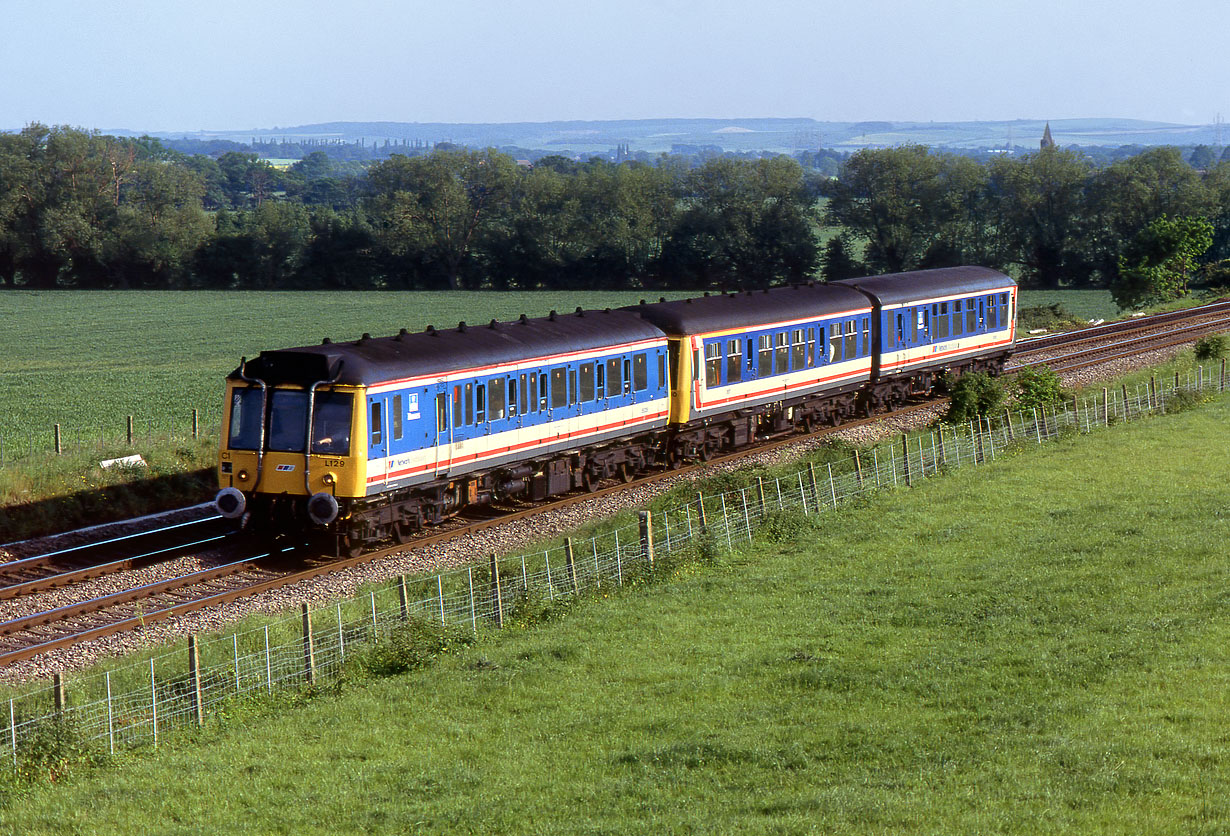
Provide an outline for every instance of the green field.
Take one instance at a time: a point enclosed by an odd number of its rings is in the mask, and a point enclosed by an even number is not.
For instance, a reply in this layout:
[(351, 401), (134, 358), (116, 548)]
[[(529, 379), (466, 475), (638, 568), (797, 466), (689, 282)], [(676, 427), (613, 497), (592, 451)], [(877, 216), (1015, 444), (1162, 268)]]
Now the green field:
[(1230, 404), (1224, 396), (1208, 407), (1060, 441), (819, 517), (784, 516), (757, 547), (682, 568), (671, 579), (606, 599), (592, 598), (535, 630), (513, 630), (445, 656), (432, 670), (355, 683), (275, 718), (208, 728), (197, 742), (180, 738), (162, 751), (35, 791), (0, 811), (2, 833), (966, 833), (1224, 833), (1230, 830), (1230, 731), (1230, 614), (1225, 430)]

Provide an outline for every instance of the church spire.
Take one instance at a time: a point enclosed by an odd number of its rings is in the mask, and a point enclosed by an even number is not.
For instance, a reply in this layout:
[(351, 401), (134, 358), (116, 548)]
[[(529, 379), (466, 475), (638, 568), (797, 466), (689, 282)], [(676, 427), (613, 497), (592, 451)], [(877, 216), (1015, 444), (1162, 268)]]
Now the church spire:
[(1043, 136), (1040, 143), (1040, 147), (1044, 150), (1049, 148), (1053, 148), (1057, 147), (1056, 143), (1053, 139), (1048, 121), (1046, 124)]

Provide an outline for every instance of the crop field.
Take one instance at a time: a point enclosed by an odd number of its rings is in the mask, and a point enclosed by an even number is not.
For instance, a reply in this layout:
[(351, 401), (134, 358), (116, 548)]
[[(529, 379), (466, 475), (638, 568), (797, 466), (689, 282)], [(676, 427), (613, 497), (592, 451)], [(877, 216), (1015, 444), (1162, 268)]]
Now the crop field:
[[(139, 431), (145, 424), (188, 426), (193, 408), (200, 411), (203, 432), (214, 432), (220, 415), (223, 378), (238, 365), (241, 356), (254, 357), (263, 349), (320, 343), (320, 339), (354, 340), (366, 332), (378, 337), (394, 334), (403, 327), (415, 332), (428, 326), (453, 327), (462, 320), (472, 324), (559, 311), (635, 304), (646, 292), (533, 293), (441, 292), (130, 292), (19, 291), (0, 293), (0, 320), (5, 323), (0, 381), (0, 439), (37, 432), (50, 439), (52, 425), (61, 424), (66, 437), (118, 437), (131, 414)], [(1021, 305), (1060, 303), (1083, 318), (1114, 315), (1108, 294), (1099, 290), (1052, 293), (1026, 292)]]
[(445, 649), (431, 667), (317, 695), (282, 715), (219, 727), (9, 801), (0, 818), (15, 833), (671, 833), (1224, 833), (1230, 826), (1230, 738), (1225, 727), (1230, 661), (1230, 570), (1222, 547), (1230, 533), (1222, 476), (1230, 466), (1230, 450), (1222, 442), (1230, 404), (1224, 396), (1210, 406), (1033, 448), (984, 468), (963, 470), (823, 516), (781, 515), (756, 546), (686, 565), (662, 583), (586, 600), (530, 629), (514, 628), (471, 647)]

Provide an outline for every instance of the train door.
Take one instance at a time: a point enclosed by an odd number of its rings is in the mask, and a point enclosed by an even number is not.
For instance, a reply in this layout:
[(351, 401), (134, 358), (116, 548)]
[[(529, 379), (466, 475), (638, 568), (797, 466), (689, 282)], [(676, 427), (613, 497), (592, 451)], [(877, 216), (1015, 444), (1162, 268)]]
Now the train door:
[(447, 474), (451, 463), (452, 435), (453, 420), (451, 412), (452, 400), (449, 396), (448, 384), (442, 379), (437, 381), (434, 391), (435, 441), (433, 453), (434, 463), (434, 474), (438, 476)]
[(388, 399), (382, 396), (377, 396), (369, 399), (368, 429), (369, 433), (369, 444), (368, 455), (369, 469), (373, 462), (379, 462), (379, 480), (381, 488), (387, 488), (390, 463), (388, 456), (389, 449), (386, 422), (388, 411)]

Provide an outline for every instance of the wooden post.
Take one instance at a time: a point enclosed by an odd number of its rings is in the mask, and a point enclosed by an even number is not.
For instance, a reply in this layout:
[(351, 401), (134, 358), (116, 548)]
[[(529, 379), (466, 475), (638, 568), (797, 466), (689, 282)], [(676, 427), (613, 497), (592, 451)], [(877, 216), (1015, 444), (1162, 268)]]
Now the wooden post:
[(54, 449), (55, 455), (62, 455), (62, 445), (61, 424), (56, 423), (53, 430), (54, 440)]
[(699, 523), (702, 533), (707, 531), (707, 519), (704, 504), (704, 499), (703, 492), (698, 492), (698, 517)]
[(579, 586), (575, 562), (575, 554), (572, 538), (566, 538), (565, 543), (565, 551), (566, 569), (570, 584), (575, 595), (579, 593)]
[(1072, 400), (1072, 406), (1074, 418), (1074, 423), (1077, 430), (1079, 431), (1080, 427), (1080, 422), (1079, 417), (1080, 411), (1078, 399), (1076, 395), (1073, 395)]
[(59, 719), (64, 712), (65, 704), (65, 691), (64, 687), (63, 676), (61, 672), (55, 672), (53, 675), (53, 704), (55, 713)]
[(1129, 406), (1128, 393), (1126, 384), (1122, 384), (1123, 412), (1124, 421), (1129, 418)]
[(652, 519), (651, 511), (640, 511), (639, 517), (640, 527), (640, 538), (642, 555), (649, 569), (653, 569), (654, 561)]
[(855, 468), (857, 484), (861, 492), (863, 485), (863, 473), (862, 471), (860, 454), (858, 448), (855, 448), (854, 453)]
[(1103, 387), (1103, 426), (1109, 426), (1109, 417), (1110, 408), (1108, 387)]
[(944, 440), (943, 428), (942, 424), (938, 429), (939, 452), (940, 462), (942, 466), (946, 466), (947, 462), (947, 455)]
[(905, 480), (907, 487), (912, 487), (912, 478), (907, 434), (903, 433), (901, 438), (903, 453), (903, 463)]
[(134, 421), (133, 416), (129, 415), (127, 418), (127, 443), (130, 447), (134, 440)]
[(192, 409), (192, 439), (199, 439), (199, 413), (197, 409)]
[(1157, 389), (1155, 377), (1151, 376), (1149, 383), (1149, 401), (1150, 409), (1153, 410), (1157, 409)]
[(309, 684), (313, 684), (315, 680), (315, 670), (314, 649), (309, 604), (304, 602), (301, 609), (302, 619), (302, 635), (304, 658), (305, 681)]
[(188, 636), (188, 646), (190, 682), (190, 697), (193, 715), (198, 726), (203, 726), (203, 706), (202, 702), (199, 647), (197, 637), (194, 633)]
[(827, 465), (830, 488), (830, 493), (834, 510), (837, 506), (837, 498), (835, 490), (835, 484), (831, 461)]
[(501, 589), (499, 573), (499, 568), (497, 556), (493, 553), (490, 559), (491, 579), (493, 591), (494, 613), (494, 617), (498, 628), (502, 628), (504, 624)]
[(407, 621), (409, 617), (407, 577), (403, 574), (398, 576), (398, 593), (399, 597), (400, 613), (402, 621)]
[(809, 462), (808, 466), (809, 484), (817, 514), (822, 511), (823, 507), (818, 491), (818, 484), (814, 466), (814, 463)]
[(1011, 421), (1011, 415), (1010, 411), (1006, 409), (1004, 413), (1005, 420), (1005, 424), (1007, 428), (1007, 440), (1010, 444), (1014, 439), (1014, 433)]
[(1226, 357), (1221, 359), (1220, 381), (1219, 390), (1223, 392), (1225, 391), (1226, 372)]

